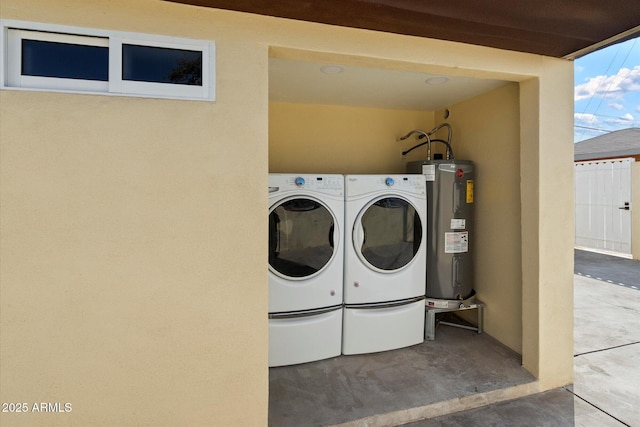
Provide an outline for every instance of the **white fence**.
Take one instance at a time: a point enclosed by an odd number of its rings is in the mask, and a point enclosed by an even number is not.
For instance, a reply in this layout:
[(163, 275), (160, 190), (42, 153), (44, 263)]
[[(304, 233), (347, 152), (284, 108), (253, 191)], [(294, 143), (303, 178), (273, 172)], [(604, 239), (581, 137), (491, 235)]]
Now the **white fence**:
[(575, 245), (588, 248), (631, 254), (631, 228), (632, 224), (631, 215), (632, 204), (631, 195), (633, 158), (610, 160), (575, 162)]

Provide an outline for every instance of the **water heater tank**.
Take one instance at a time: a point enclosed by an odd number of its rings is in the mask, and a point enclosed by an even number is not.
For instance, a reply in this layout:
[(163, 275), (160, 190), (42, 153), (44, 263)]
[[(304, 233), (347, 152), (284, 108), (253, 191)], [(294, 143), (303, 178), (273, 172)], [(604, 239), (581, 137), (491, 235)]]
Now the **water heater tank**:
[(427, 252), (426, 298), (464, 300), (473, 294), (473, 269), (471, 241), (474, 237), (474, 167), (472, 161), (458, 160), (426, 160), (407, 163), (407, 173), (422, 173), (426, 178), (427, 196), (427, 237), (428, 241)]

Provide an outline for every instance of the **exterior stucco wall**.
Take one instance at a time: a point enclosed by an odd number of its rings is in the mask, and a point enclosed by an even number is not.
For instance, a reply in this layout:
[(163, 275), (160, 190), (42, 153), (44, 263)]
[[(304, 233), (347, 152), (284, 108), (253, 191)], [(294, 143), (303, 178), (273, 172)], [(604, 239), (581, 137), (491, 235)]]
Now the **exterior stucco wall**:
[(572, 64), (543, 58), (540, 77), (520, 82), (520, 134), (521, 140), (520, 163), (522, 227), (523, 311), (523, 366), (542, 379), (545, 385), (553, 387), (561, 385), (572, 378), (573, 357), (567, 357), (569, 352), (573, 355), (573, 244), (574, 240), (573, 171), (573, 149), (571, 131), (573, 109), (571, 96), (573, 85)]
[(397, 142), (396, 138), (415, 128), (428, 129), (433, 128), (433, 113), (425, 111), (412, 111), (320, 105), (281, 103), (270, 103), (269, 124), (269, 171), (275, 173), (329, 173), (352, 174), (383, 173), (404, 173), (406, 161), (421, 159), (420, 153), (415, 151), (404, 157), (401, 153), (417, 143), (414, 139), (401, 143)]
[(71, 402), (74, 411), (63, 414), (0, 414), (1, 425), (266, 425), (268, 401), (266, 229), (268, 154), (268, 56), (338, 60), (346, 64), (510, 80), (520, 84), (520, 169), (522, 260), (522, 308), (522, 346), (524, 366), (539, 376), (542, 389), (571, 382), (572, 374), (571, 312), (572, 264), (571, 153), (571, 62), (454, 43), (213, 10), (153, 0), (57, 0), (44, 3), (33, 0), (4, 0), (0, 5), (0, 18), (213, 40), (217, 43), (217, 99), (215, 103), (8, 90), (0, 93), (0, 222), (1, 227), (0, 300), (0, 399), (4, 402)]
[(216, 103), (7, 90), (0, 94), (1, 176), (1, 402), (71, 402), (72, 413), (1, 414), (0, 425), (162, 426), (195, 425), (266, 426), (268, 397), (267, 352), (268, 347), (266, 247), (266, 211), (268, 115), (267, 47), (228, 28), (216, 14), (158, 1), (40, 1), (2, 1), (2, 18), (217, 40), (219, 50), (217, 99)]
[[(521, 250), (522, 242), (520, 233), (521, 221), (520, 182), (520, 121), (519, 88), (517, 83), (511, 83), (496, 90), (449, 107), (449, 116), (446, 120), (454, 128), (453, 139), (456, 158), (472, 160), (476, 168), (474, 192), (475, 218), (475, 239), (471, 242), (474, 260), (475, 288), (478, 298), (485, 303), (484, 328), (486, 332), (518, 352), (522, 353), (522, 269)], [(436, 117), (443, 117), (442, 112), (437, 112)], [(469, 316), (469, 321), (474, 321), (473, 316)]]

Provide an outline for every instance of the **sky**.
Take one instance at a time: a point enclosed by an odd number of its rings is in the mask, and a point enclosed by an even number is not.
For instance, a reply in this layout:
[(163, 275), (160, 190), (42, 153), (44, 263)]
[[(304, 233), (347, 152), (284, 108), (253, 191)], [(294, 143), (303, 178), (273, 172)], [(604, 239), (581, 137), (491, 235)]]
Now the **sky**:
[(616, 44), (574, 60), (574, 81), (575, 85), (574, 96), (574, 142), (581, 141), (605, 134), (612, 131), (633, 127), (640, 127), (640, 38), (635, 38), (622, 43)]

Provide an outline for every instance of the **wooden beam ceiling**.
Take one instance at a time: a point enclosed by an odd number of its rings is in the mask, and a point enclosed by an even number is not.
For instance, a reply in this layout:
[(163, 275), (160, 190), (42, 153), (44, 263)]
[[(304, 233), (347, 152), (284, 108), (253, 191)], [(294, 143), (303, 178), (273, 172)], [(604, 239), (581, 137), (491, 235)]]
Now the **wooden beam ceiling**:
[(640, 35), (640, 8), (638, 0), (501, 0), (321, 0), (167, 0), (197, 6), (231, 10), (320, 23), (453, 41), (549, 56), (570, 58), (588, 52), (590, 48), (598, 48)]

